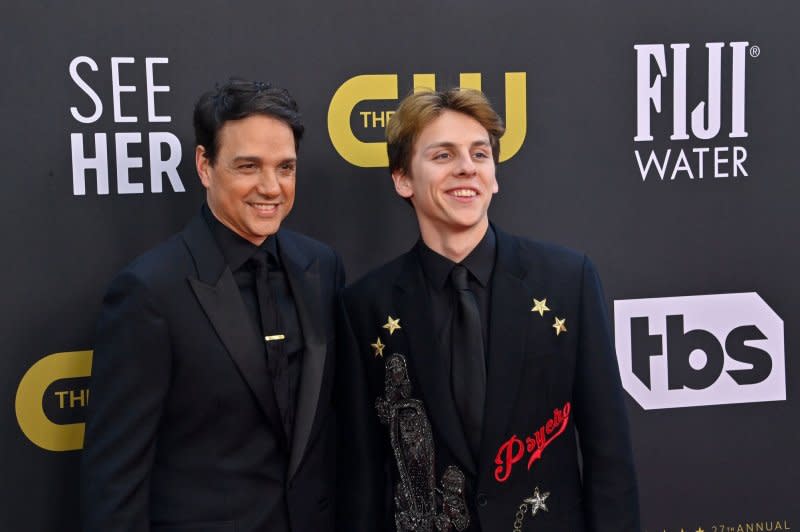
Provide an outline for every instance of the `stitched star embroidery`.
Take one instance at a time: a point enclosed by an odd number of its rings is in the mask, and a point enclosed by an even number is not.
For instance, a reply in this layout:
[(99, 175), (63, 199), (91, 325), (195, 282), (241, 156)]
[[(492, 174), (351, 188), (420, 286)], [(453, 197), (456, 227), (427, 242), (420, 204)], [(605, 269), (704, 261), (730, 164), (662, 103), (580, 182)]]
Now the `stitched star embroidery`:
[(543, 318), (544, 312), (551, 310), (547, 306), (546, 302), (548, 302), (546, 298), (542, 299), (541, 301), (535, 298), (533, 299), (534, 305), (531, 309), (532, 312), (538, 312)]
[(562, 332), (566, 333), (567, 329), (565, 325), (565, 319), (560, 319), (556, 316), (554, 324), (551, 326), (555, 329), (557, 337)]
[(379, 357), (383, 358), (383, 349), (385, 348), (385, 344), (383, 344), (380, 338), (381, 337), (378, 337), (375, 343), (370, 344), (370, 345), (374, 350), (375, 351), (374, 355), (376, 358)]
[(381, 327), (389, 331), (390, 337), (397, 329), (401, 329), (400, 322), (400, 318), (393, 318), (390, 316), (387, 317), (387, 323)]
[(544, 494), (540, 494), (538, 486), (534, 489), (533, 497), (528, 498), (524, 499), (524, 502), (529, 504), (531, 508), (531, 515), (535, 516), (539, 510), (549, 511), (544, 501), (549, 497), (550, 493), (545, 491)]

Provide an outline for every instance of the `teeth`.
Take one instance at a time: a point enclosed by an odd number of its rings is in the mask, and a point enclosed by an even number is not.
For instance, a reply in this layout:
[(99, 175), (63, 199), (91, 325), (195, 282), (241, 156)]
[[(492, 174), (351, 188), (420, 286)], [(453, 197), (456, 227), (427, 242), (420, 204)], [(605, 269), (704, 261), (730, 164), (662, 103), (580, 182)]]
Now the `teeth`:
[(476, 196), (476, 192), (474, 190), (466, 189), (459, 189), (452, 192), (454, 196), (461, 197), (472, 197)]

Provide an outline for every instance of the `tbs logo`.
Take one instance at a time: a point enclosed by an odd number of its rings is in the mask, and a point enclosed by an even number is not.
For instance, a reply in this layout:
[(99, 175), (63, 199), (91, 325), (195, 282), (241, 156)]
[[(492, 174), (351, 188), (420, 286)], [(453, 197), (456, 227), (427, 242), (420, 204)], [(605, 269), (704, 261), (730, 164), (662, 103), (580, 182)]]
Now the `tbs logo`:
[(786, 400), (783, 320), (756, 293), (745, 293), (627, 300), (617, 300), (614, 305), (616, 346), (623, 386), (644, 409), (656, 409), (723, 404)]

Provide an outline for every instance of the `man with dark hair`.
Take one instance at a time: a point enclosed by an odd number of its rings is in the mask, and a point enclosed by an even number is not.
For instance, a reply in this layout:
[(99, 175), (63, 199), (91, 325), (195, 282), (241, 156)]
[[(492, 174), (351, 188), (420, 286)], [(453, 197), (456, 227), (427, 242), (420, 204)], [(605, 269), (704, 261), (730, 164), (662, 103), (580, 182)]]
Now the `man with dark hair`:
[(453, 89), (441, 92), (419, 92), (405, 98), (387, 126), (390, 169), (396, 193), (414, 206), (421, 236), (412, 250), (370, 273), (343, 292), (337, 397), (342, 412), (340, 458), (338, 529), (350, 532), (462, 530), (492, 532), (501, 530), (639, 532), (638, 496), (626, 414), (609, 328), (605, 300), (595, 268), (586, 256), (557, 246), (511, 236), (489, 222), (488, 207), (499, 186), (495, 174), (503, 122), (479, 91)]
[(199, 98), (194, 113), (197, 170), (206, 192), (206, 203), (184, 230), (132, 262), (114, 279), (104, 301), (95, 344), (89, 408), (81, 467), (82, 529), (87, 532), (140, 531), (244, 532), (333, 531), (335, 459), (334, 416), (331, 407), (335, 301), (345, 273), (334, 250), (307, 237), (279, 228), (294, 202), (298, 144), (304, 131), (296, 104), (287, 91), (259, 82), (232, 80)]

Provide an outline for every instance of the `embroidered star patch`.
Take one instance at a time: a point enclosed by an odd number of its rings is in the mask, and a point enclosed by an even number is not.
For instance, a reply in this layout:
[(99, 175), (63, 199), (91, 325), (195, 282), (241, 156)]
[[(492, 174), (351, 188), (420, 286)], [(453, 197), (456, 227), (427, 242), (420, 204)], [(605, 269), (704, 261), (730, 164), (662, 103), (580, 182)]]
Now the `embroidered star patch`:
[(385, 348), (385, 344), (383, 344), (380, 338), (381, 337), (378, 337), (375, 343), (370, 344), (370, 346), (375, 350), (374, 355), (376, 358), (379, 357), (383, 358), (383, 349)]
[(548, 302), (546, 298), (542, 299), (541, 301), (535, 298), (533, 300), (534, 304), (530, 311), (534, 312), (538, 312), (543, 318), (544, 312), (551, 310), (547, 306), (546, 302)]
[(555, 330), (557, 336), (561, 334), (562, 332), (566, 333), (567, 329), (565, 325), (565, 319), (560, 319), (556, 316), (554, 324), (552, 326)]
[(387, 322), (381, 327), (388, 330), (390, 335), (391, 336), (397, 329), (401, 329), (400, 322), (400, 318), (393, 318), (388, 315)]
[(539, 510), (549, 511), (544, 501), (549, 497), (550, 493), (546, 491), (544, 494), (540, 494), (538, 486), (534, 490), (533, 496), (529, 498), (524, 499), (524, 502), (529, 504), (531, 509), (531, 515), (534, 516), (538, 513)]

